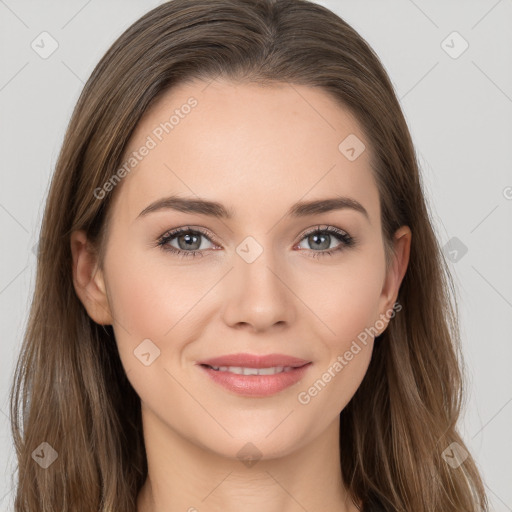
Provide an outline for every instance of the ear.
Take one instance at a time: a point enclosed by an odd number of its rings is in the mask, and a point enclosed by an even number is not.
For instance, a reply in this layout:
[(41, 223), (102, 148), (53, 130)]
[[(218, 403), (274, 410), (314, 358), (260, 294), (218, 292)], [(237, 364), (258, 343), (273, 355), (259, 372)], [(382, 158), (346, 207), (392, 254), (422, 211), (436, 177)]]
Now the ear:
[(86, 309), (90, 317), (97, 323), (103, 325), (111, 325), (113, 321), (107, 296), (103, 273), (98, 267), (97, 255), (87, 238), (84, 230), (72, 231), (71, 238), (71, 249), (73, 261), (73, 282), (75, 290), (82, 303)]
[(382, 289), (379, 312), (380, 312), (382, 321), (387, 325), (379, 332), (378, 336), (385, 330), (389, 321), (389, 317), (398, 296), (400, 286), (407, 269), (409, 261), (412, 234), (409, 226), (402, 226), (395, 232), (394, 239), (394, 248), (390, 264), (387, 270), (384, 284)]

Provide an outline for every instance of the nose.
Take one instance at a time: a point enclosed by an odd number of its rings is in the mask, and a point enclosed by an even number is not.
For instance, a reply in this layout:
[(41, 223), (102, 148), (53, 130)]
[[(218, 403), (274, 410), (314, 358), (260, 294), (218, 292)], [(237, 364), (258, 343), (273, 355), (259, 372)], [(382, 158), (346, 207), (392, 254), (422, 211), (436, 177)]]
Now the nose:
[(234, 260), (234, 266), (224, 281), (223, 286), (223, 321), (232, 328), (245, 329), (255, 332), (261, 332), (277, 328), (281, 329), (291, 325), (296, 317), (297, 300), (293, 292), (290, 273), (284, 270), (284, 264), (278, 263), (271, 250), (263, 250), (259, 256), (253, 261), (236, 254)]

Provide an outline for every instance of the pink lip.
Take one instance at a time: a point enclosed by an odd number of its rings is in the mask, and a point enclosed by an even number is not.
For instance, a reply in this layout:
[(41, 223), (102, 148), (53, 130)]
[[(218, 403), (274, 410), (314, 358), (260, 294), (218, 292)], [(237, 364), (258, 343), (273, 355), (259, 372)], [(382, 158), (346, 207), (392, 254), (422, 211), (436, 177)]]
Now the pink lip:
[[(233, 392), (240, 395), (254, 397), (264, 397), (275, 394), (300, 381), (312, 363), (305, 360), (280, 354), (270, 354), (266, 356), (260, 356), (248, 354), (232, 354), (202, 361), (198, 363), (200, 367), (212, 380)], [(254, 368), (267, 368), (277, 366), (289, 366), (294, 367), (292, 370), (271, 375), (241, 375), (225, 371), (217, 371), (206, 365), (217, 366), (230, 366)]]

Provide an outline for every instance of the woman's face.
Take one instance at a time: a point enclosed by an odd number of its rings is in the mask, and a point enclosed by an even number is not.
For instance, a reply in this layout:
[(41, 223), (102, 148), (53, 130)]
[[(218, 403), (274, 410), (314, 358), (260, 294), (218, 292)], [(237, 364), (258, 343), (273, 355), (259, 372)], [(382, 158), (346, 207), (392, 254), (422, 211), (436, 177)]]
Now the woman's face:
[[(129, 170), (116, 187), (103, 269), (96, 271), (83, 299), (91, 317), (99, 323), (112, 323), (122, 362), (131, 383), (142, 400), (144, 415), (165, 431), (223, 456), (235, 457), (249, 441), (264, 459), (280, 456), (308, 443), (337, 423), (339, 415), (360, 385), (369, 364), (375, 332), (382, 333), (391, 315), (408, 257), (408, 234), (396, 243), (402, 258), (386, 272), (378, 191), (370, 167), (370, 146), (355, 119), (320, 90), (298, 85), (281, 84), (270, 87), (196, 81), (172, 89), (152, 107), (138, 125), (124, 157)], [(309, 365), (271, 376), (241, 375), (200, 366), (206, 360), (232, 354), (266, 355), (274, 353), (301, 359)], [(178, 228), (189, 231), (162, 239), (167, 233)], [(257, 363), (243, 362), (227, 366), (254, 367)], [(307, 204), (318, 201), (329, 201), (314, 207)]]

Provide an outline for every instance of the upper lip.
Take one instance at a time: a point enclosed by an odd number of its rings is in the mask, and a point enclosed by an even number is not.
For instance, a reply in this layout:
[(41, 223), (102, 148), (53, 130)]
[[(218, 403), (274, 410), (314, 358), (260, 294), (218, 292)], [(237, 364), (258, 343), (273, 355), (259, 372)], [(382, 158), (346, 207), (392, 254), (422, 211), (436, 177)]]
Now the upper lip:
[(226, 366), (252, 368), (288, 367), (300, 367), (311, 362), (303, 359), (282, 354), (274, 354), (262, 355), (242, 353), (238, 353), (234, 354), (230, 354), (200, 361), (197, 363), (200, 364), (217, 367)]

